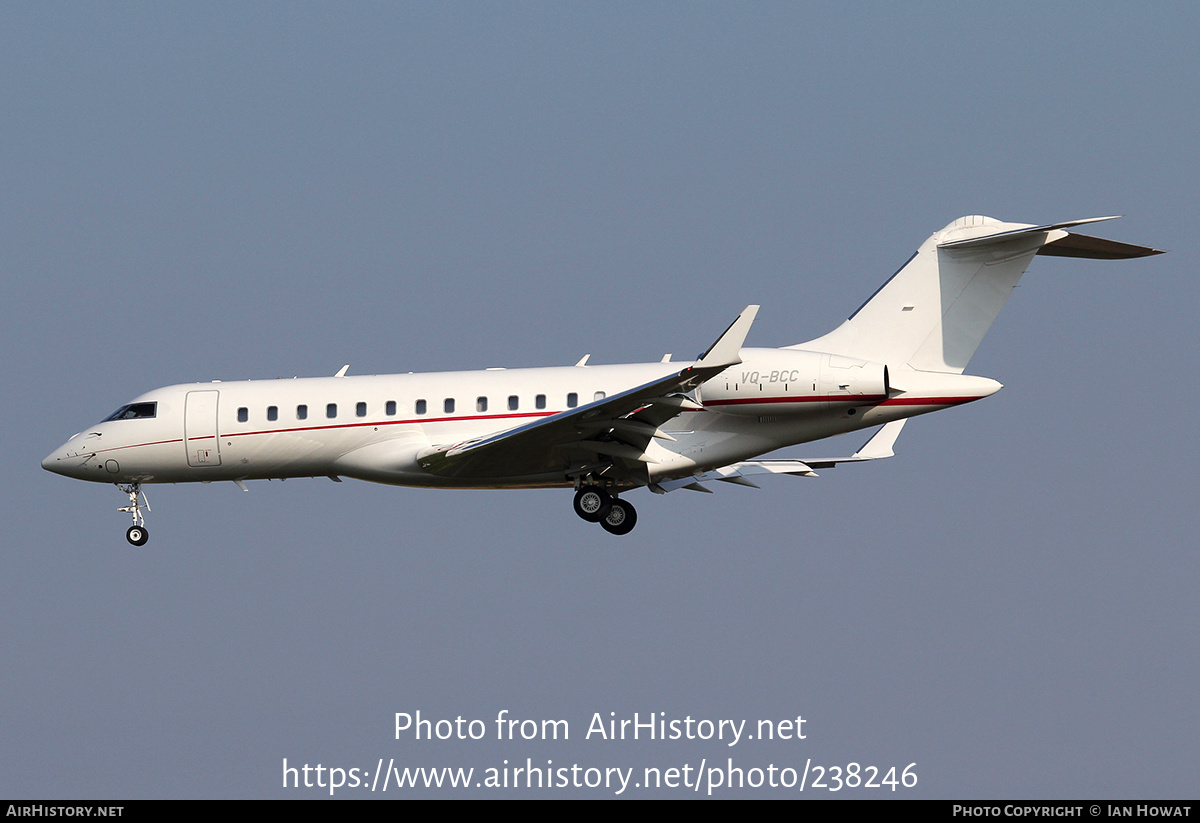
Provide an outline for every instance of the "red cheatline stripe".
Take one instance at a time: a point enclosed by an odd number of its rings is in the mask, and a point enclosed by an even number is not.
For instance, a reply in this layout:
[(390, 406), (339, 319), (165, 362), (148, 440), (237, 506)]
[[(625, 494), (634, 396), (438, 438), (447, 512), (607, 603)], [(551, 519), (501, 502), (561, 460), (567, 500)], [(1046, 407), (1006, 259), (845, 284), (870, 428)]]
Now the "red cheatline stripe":
[(963, 397), (916, 397), (912, 398), (904, 397), (891, 398), (880, 403), (881, 406), (929, 405), (954, 405), (974, 401), (983, 398), (976, 396), (967, 396)]
[(422, 424), (482, 420), (497, 420), (545, 417), (560, 413), (553, 411), (537, 412), (491, 415), (469, 415), (449, 417), (404, 419), (317, 426), (300, 427), (242, 432), (225, 432), (220, 434), (221, 438), (266, 434), (327, 430), (332, 429), (385, 426), (412, 424)]
[(704, 406), (710, 406), (760, 404), (777, 404), (823, 402), (829, 401), (838, 402), (873, 403), (884, 399), (886, 395), (835, 395), (831, 396), (768, 397), (762, 398), (741, 398), (721, 400), (705, 401)]
[(867, 404), (883, 406), (944, 405), (953, 405), (973, 401), (981, 398), (972, 396), (960, 397), (899, 397), (887, 399), (884, 395), (832, 395), (824, 396), (742, 398), (705, 401), (704, 406), (748, 405), (753, 404), (782, 404), (824, 402)]
[(779, 397), (757, 398), (746, 398), (704, 401), (704, 406), (746, 405), (753, 404), (767, 404), (823, 402), (830, 398), (822, 396), (805, 396), (803, 397)]

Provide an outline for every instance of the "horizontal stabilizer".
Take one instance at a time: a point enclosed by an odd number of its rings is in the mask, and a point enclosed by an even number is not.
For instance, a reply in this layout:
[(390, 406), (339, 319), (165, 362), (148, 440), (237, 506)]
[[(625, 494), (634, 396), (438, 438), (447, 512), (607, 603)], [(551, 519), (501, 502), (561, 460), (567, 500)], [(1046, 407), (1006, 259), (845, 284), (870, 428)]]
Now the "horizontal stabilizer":
[[(980, 247), (1059, 230), (1080, 225), (1116, 219), (1120, 216), (1105, 216), (1107, 217), (1090, 218), (1038, 226), (1030, 226), (990, 233), (961, 240), (942, 242), (938, 244), (938, 248), (967, 248)], [(997, 223), (996, 225), (1006, 225)]]
[(979, 248), (1046, 233), (1047, 237), (1036, 253), (1040, 255), (1094, 259), (1127, 259), (1162, 254), (1163, 250), (1062, 231), (1074, 226), (1116, 219), (1115, 215), (1002, 231), (966, 239), (938, 243), (938, 249), (958, 249)]
[(1037, 255), (1111, 260), (1135, 258), (1156, 255), (1165, 252), (1150, 247), (1124, 243), (1075, 233), (1068, 233), (1066, 237), (1046, 244), (1038, 250)]

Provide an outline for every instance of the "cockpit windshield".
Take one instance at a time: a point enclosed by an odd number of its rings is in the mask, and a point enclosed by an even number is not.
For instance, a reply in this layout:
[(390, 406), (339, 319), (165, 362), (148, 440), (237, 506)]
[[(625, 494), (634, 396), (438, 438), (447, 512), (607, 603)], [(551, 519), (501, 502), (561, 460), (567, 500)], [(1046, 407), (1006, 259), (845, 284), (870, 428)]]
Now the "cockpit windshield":
[(101, 422), (106, 422), (115, 420), (152, 418), (156, 417), (156, 402), (147, 402), (125, 405)]

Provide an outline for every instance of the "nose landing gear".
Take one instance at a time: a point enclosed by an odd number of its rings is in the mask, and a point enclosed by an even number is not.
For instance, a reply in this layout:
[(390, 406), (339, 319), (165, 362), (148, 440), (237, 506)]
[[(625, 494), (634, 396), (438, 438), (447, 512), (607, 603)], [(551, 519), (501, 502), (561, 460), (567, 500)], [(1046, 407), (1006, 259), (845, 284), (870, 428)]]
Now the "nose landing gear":
[(579, 488), (574, 497), (573, 506), (576, 514), (586, 522), (598, 523), (608, 532), (617, 535), (628, 534), (636, 524), (637, 517), (635, 508), (628, 502), (609, 494), (603, 487), (594, 485), (584, 485)]
[(128, 506), (120, 507), (118, 511), (130, 513), (134, 524), (126, 531), (126, 538), (129, 543), (135, 546), (143, 546), (148, 540), (148, 531), (145, 527), (145, 520), (141, 512), (143, 506), (150, 511), (147, 497), (141, 489), (140, 484), (135, 482), (127, 486), (115, 484), (120, 490), (128, 495), (130, 502)]

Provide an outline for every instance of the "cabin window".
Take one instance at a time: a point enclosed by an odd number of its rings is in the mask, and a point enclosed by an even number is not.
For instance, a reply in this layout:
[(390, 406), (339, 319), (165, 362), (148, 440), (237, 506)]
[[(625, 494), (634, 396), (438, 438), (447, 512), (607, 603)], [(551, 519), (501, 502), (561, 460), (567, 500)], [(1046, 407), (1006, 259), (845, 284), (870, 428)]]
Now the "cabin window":
[(488, 402), (487, 397), (482, 396), (477, 398), (476, 407), (476, 412), (486, 412), (488, 407)]
[(594, 394), (594, 401), (597, 401), (605, 399), (606, 395), (605, 391), (596, 391)]
[(121, 419), (137, 419), (154, 418), (156, 415), (156, 402), (151, 402), (147, 403), (137, 403), (123, 406), (104, 420), (103, 422)]
[(367, 404), (364, 402), (358, 402), (356, 406), (356, 417), (365, 417), (367, 414)]
[(243, 423), (248, 421), (248, 407), (239, 407), (237, 411), (237, 418), (238, 422)]
[(397, 410), (397, 406), (396, 401), (387, 401), (385, 408), (385, 414), (388, 416), (395, 416)]
[(513, 395), (508, 397), (508, 408), (510, 411), (514, 411), (518, 409), (519, 405), (519, 400), (518, 396)]
[(446, 398), (444, 401), (444, 412), (448, 414), (453, 413), (455, 409), (455, 402), (454, 398)]
[(415, 402), (415, 413), (419, 415), (423, 415), (427, 413), (427, 405), (426, 400), (420, 399)]
[(567, 406), (572, 409), (578, 405), (578, 393), (572, 392), (567, 394)]
[(268, 421), (276, 421), (278, 418), (278, 406), (268, 406), (266, 415)]
[(296, 411), (296, 416), (298, 420), (303, 420), (307, 419), (308, 413), (308, 409), (307, 405), (298, 405)]
[(337, 417), (337, 403), (329, 403), (326, 407), (326, 418), (333, 419)]
[(546, 409), (546, 397), (544, 394), (540, 394), (535, 397), (535, 405), (537, 409)]

